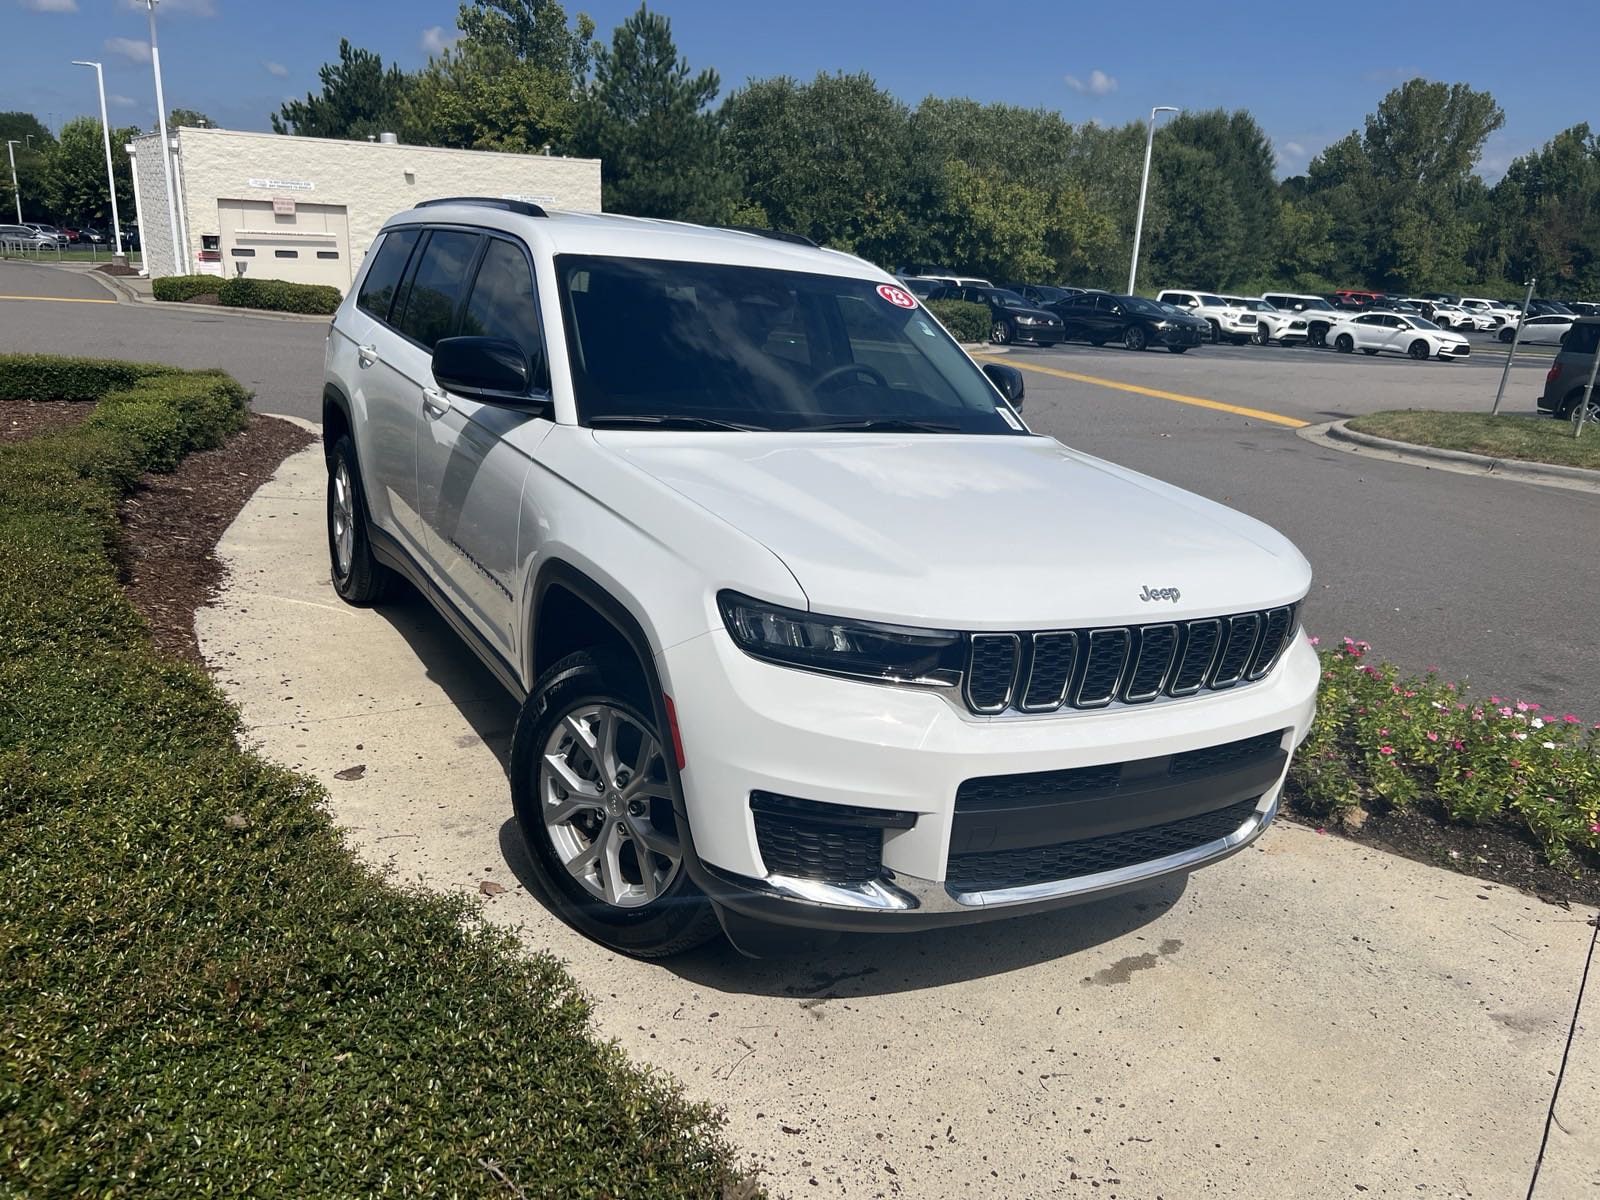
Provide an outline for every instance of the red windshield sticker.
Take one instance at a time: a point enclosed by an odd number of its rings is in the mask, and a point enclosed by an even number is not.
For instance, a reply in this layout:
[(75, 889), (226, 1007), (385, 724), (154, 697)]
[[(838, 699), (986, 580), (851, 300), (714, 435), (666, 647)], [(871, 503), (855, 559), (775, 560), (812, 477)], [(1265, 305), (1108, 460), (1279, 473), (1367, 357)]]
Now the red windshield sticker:
[(913, 309), (917, 307), (917, 301), (910, 293), (903, 289), (889, 284), (882, 284), (877, 287), (877, 293), (887, 302), (903, 309)]

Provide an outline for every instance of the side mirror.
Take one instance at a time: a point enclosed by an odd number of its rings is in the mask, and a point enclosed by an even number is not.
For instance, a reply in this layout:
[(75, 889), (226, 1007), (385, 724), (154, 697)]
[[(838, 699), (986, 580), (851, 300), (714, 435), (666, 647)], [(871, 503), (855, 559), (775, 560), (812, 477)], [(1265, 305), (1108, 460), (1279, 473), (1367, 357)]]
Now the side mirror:
[(530, 395), (531, 367), (520, 346), (507, 339), (477, 336), (460, 336), (440, 340), (433, 349), (432, 374), (441, 388), (469, 400), (492, 405), (530, 410), (546, 407), (548, 400)]
[(1014, 367), (997, 363), (984, 363), (981, 369), (992, 383), (1018, 411), (1022, 410), (1024, 399), (1024, 379), (1021, 371)]

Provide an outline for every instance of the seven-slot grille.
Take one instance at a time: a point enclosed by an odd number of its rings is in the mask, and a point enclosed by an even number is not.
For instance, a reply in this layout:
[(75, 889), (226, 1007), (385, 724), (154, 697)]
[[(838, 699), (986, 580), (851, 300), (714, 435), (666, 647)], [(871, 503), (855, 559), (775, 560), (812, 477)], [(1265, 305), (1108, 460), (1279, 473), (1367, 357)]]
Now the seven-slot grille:
[(985, 633), (970, 636), (964, 689), (968, 706), (977, 713), (994, 714), (1013, 708), (1028, 712), (1049, 712), (1064, 707), (1091, 709), (1121, 703), (1145, 703), (1162, 696), (1180, 697), (1258, 680), (1272, 670), (1297, 625), (1294, 605), (1269, 610), (1182, 622), (1021, 634)]

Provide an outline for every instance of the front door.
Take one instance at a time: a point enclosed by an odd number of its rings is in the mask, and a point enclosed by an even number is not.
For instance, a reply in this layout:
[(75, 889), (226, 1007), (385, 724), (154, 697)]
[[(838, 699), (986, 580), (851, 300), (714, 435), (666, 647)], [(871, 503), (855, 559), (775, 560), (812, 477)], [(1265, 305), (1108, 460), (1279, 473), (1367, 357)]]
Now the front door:
[[(536, 543), (534, 532), (520, 528), (525, 506), (523, 491), (537, 446), (554, 426), (548, 418), (516, 409), (473, 402), (431, 384), (424, 398), (417, 442), (418, 488), (429, 558), (437, 580), (457, 608), (468, 617), (508, 664), (518, 662), (515, 596), (519, 545)], [(486, 234), (487, 243), (462, 311), (459, 334), (504, 338), (520, 345), (531, 366), (536, 395), (548, 397), (548, 375), (531, 264), (519, 243)]]

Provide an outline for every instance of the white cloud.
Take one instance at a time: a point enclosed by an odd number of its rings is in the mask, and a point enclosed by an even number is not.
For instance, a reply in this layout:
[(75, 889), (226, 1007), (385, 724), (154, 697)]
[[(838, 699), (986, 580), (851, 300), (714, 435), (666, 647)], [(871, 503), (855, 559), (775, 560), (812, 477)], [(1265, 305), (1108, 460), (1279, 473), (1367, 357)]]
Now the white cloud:
[(26, 10), (42, 13), (72, 13), (78, 11), (77, 0), (21, 0), (21, 6)]
[(422, 31), (420, 42), (421, 49), (430, 54), (439, 54), (455, 43), (461, 36), (459, 31), (453, 30), (447, 31), (441, 24), (426, 28)]
[[(163, 13), (187, 14), (211, 18), (217, 14), (214, 0), (158, 0), (157, 7), (158, 16)], [(145, 0), (122, 0), (122, 7), (143, 13), (147, 11)]]
[(1064, 76), (1064, 80), (1069, 87), (1077, 93), (1095, 96), (1104, 96), (1116, 90), (1118, 86), (1118, 80), (1099, 69), (1093, 69), (1086, 79), (1071, 75)]
[(286, 78), (289, 72), (287, 67), (283, 64), (272, 61), (263, 61), (263, 67), (272, 76), (278, 78)]
[(107, 96), (108, 103), (114, 107), (125, 108), (137, 106), (137, 101), (133, 98), (124, 95), (112, 93)]
[(1300, 158), (1305, 157), (1306, 153), (1304, 146), (1298, 142), (1290, 141), (1283, 144), (1282, 150), (1288, 156), (1295, 158)]
[(149, 43), (143, 40), (121, 37), (107, 38), (103, 45), (107, 52), (118, 55), (136, 63), (149, 63), (152, 57)]

